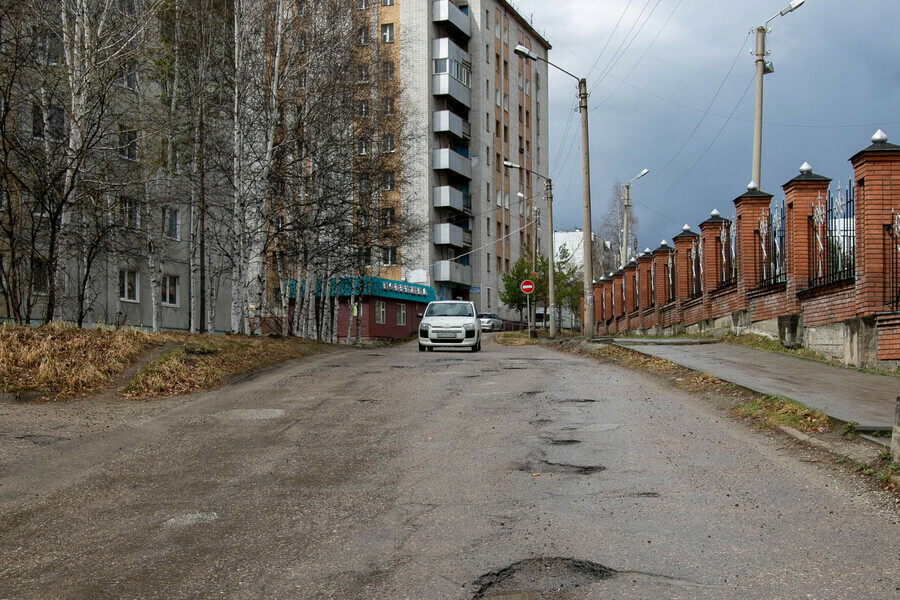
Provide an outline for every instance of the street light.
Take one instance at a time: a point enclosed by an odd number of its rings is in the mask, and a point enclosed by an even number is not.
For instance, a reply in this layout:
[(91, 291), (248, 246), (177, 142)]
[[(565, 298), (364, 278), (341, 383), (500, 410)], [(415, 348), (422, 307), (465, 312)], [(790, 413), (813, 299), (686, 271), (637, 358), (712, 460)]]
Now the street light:
[(649, 173), (649, 169), (644, 168), (641, 172), (630, 180), (624, 187), (624, 199), (623, 222), (623, 236), (620, 261), (623, 266), (628, 263), (628, 254), (627, 250), (629, 242), (629, 219), (630, 197), (630, 188), (632, 183)]
[(589, 137), (587, 100), (588, 96), (586, 79), (578, 77), (546, 59), (539, 56), (523, 45), (519, 44), (514, 49), (514, 53), (526, 59), (542, 61), (573, 78), (578, 82), (579, 98), (579, 107), (581, 118), (583, 185), (583, 229), (584, 263), (583, 267), (584, 277), (584, 335), (592, 338), (594, 331), (593, 263), (591, 212)]
[(783, 16), (799, 8), (806, 0), (792, 0), (789, 5), (765, 21), (764, 25), (756, 28), (756, 44), (755, 48), (756, 64), (756, 88), (754, 126), (752, 173), (751, 181), (756, 184), (757, 189), (761, 189), (761, 155), (762, 133), (763, 91), (763, 74), (774, 72), (774, 68), (771, 62), (765, 60), (767, 53), (765, 46), (765, 41), (769, 22), (779, 16)]
[[(551, 179), (534, 171), (523, 167), (519, 164), (507, 160), (503, 162), (503, 167), (527, 171), (532, 174), (545, 180), (547, 203), (549, 236), (548, 245), (549, 250), (548, 257), (548, 297), (550, 315), (549, 336), (551, 339), (556, 337), (557, 331), (556, 319), (555, 290), (555, 272), (554, 259), (555, 251), (552, 206), (552, 184)], [(537, 241), (537, 235), (535, 235), (535, 249)]]

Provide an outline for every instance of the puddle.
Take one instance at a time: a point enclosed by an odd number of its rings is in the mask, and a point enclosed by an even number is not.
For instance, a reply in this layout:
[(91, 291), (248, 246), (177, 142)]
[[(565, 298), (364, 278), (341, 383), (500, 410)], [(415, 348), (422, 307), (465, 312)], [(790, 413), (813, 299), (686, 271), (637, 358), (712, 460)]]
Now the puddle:
[(542, 557), (519, 561), (501, 569), (484, 574), (474, 582), (475, 588), (473, 599), (510, 600), (535, 600), (540, 593), (585, 586), (614, 576), (617, 571), (591, 561), (562, 557)]

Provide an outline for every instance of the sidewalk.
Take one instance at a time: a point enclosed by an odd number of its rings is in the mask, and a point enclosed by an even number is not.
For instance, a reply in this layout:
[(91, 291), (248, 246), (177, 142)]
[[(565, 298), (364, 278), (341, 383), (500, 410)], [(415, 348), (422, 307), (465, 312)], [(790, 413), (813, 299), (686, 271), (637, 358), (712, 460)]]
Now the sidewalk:
[(707, 373), (721, 379), (763, 394), (785, 396), (842, 421), (855, 423), (864, 428), (892, 429), (894, 420), (896, 398), (900, 395), (900, 377), (862, 373), (851, 369), (832, 366), (784, 354), (749, 348), (723, 342), (715, 343), (698, 343), (687, 340), (652, 340), (637, 338), (616, 338), (614, 343), (644, 354), (662, 358), (694, 370)]

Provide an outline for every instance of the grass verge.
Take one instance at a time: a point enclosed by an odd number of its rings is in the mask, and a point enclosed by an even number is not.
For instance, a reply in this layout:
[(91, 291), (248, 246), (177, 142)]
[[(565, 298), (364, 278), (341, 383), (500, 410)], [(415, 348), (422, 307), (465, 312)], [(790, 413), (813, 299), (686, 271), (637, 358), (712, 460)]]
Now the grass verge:
[(817, 410), (809, 408), (797, 402), (782, 396), (762, 396), (737, 405), (731, 410), (736, 416), (743, 419), (752, 419), (765, 428), (772, 428), (782, 425), (787, 426), (806, 433), (823, 433), (831, 430), (831, 425), (827, 415)]
[(134, 329), (80, 328), (64, 323), (53, 323), (37, 328), (0, 324), (0, 393), (39, 393), (44, 399), (59, 401), (94, 394), (105, 389), (146, 351), (159, 345), (172, 345), (171, 349), (138, 373), (120, 392), (125, 397), (139, 399), (190, 392), (216, 387), (236, 375), (292, 359), (317, 353), (322, 346), (313, 342), (295, 339), (276, 339), (264, 337), (197, 335), (185, 333), (152, 333)]

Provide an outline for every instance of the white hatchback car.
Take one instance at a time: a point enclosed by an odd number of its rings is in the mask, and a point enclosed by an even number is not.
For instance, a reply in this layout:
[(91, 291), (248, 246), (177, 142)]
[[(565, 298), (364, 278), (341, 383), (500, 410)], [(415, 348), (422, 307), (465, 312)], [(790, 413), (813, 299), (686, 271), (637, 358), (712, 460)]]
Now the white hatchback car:
[(417, 315), (422, 319), (418, 329), (418, 343), (419, 351), (432, 350), (437, 347), (470, 347), (474, 353), (481, 350), (481, 326), (474, 303), (466, 301), (433, 301), (428, 304), (424, 314)]

